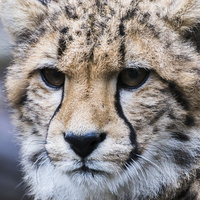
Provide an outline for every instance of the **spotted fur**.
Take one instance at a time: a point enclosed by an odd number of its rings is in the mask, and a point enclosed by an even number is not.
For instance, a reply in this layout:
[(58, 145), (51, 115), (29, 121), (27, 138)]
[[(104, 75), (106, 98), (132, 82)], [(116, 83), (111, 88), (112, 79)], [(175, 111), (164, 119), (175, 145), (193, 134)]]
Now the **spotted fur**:
[[(14, 45), (14, 63), (9, 67), (6, 81), (7, 95), (13, 110), (13, 120), (19, 132), (18, 136), (21, 147), (21, 161), (24, 174), (24, 181), (28, 189), (28, 194), (33, 196), (35, 200), (106, 200), (184, 200), (200, 200), (200, 135), (199, 131), (200, 117), (200, 107), (199, 103), (200, 93), (200, 63), (199, 46), (200, 0), (49, 0), (0, 0), (0, 12), (3, 23), (13, 39)], [(138, 69), (145, 69), (150, 72), (147, 80), (135, 89), (125, 89), (120, 84), (119, 75), (125, 68)], [(91, 153), (83, 158), (78, 155), (77, 151), (69, 142), (66, 137), (82, 138), (87, 135), (96, 132), (101, 143), (94, 147)], [(65, 81), (64, 86), (58, 89), (49, 87), (45, 82), (40, 73), (43, 68), (56, 69), (65, 74)]]

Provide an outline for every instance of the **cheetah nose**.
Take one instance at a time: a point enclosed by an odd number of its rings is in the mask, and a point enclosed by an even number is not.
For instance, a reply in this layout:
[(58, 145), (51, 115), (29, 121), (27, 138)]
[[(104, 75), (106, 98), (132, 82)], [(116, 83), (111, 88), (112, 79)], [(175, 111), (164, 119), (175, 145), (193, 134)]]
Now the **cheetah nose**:
[(76, 154), (82, 158), (84, 158), (91, 154), (97, 147), (100, 143), (104, 141), (106, 137), (106, 134), (104, 133), (99, 134), (94, 132), (84, 135), (80, 136), (78, 136), (72, 133), (68, 134), (66, 134), (64, 138), (66, 142), (68, 142), (69, 143), (71, 148)]

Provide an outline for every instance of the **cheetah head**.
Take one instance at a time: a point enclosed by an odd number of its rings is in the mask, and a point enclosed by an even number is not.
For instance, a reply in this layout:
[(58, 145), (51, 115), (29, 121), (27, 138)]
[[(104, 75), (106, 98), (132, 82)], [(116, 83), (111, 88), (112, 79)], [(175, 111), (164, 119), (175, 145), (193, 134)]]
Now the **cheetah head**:
[(2, 20), (14, 42), (14, 62), (8, 69), (6, 81), (7, 96), (13, 109), (13, 121), (19, 132), (18, 136), (21, 147), (21, 159), (24, 175), (24, 179), (29, 189), (29, 193), (35, 199), (70, 199), (163, 199), (200, 198), (198, 176), (200, 149), (199, 123), (200, 119), (199, 92), (200, 84), (199, 80), (200, 68), (199, 44), (200, 0), (140, 0), (90, 0), (0, 0), (0, 9)]

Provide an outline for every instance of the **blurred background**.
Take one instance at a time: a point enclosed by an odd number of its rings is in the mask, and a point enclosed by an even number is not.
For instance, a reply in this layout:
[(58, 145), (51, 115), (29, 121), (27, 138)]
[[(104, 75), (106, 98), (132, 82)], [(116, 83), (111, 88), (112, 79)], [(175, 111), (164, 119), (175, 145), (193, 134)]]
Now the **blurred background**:
[(4, 92), (4, 87), (3, 83), (5, 78), (5, 74), (6, 68), (12, 60), (12, 57), (10, 53), (11, 49), (11, 44), (8, 36), (2, 26), (1, 20), (0, 22), (0, 200), (27, 200), (28, 198), (24, 195), (25, 191), (23, 190), (24, 186), (22, 183), (22, 178), (20, 170), (19, 161), (19, 148), (15, 142), (14, 136), (15, 134), (13, 126), (11, 124), (8, 111), (8, 107), (6, 103), (6, 100)]

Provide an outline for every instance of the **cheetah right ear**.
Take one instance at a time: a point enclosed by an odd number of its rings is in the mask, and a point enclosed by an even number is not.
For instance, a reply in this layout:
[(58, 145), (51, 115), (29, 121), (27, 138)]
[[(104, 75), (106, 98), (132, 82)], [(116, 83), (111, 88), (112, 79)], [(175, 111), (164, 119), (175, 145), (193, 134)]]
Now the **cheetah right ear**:
[(4, 25), (4, 26), (8, 31), (15, 42), (21, 37), (19, 36), (24, 36), (25, 34), (35, 30), (40, 24), (46, 13), (47, 13), (48, 5), (50, 2), (50, 0), (0, 0), (0, 16)]

